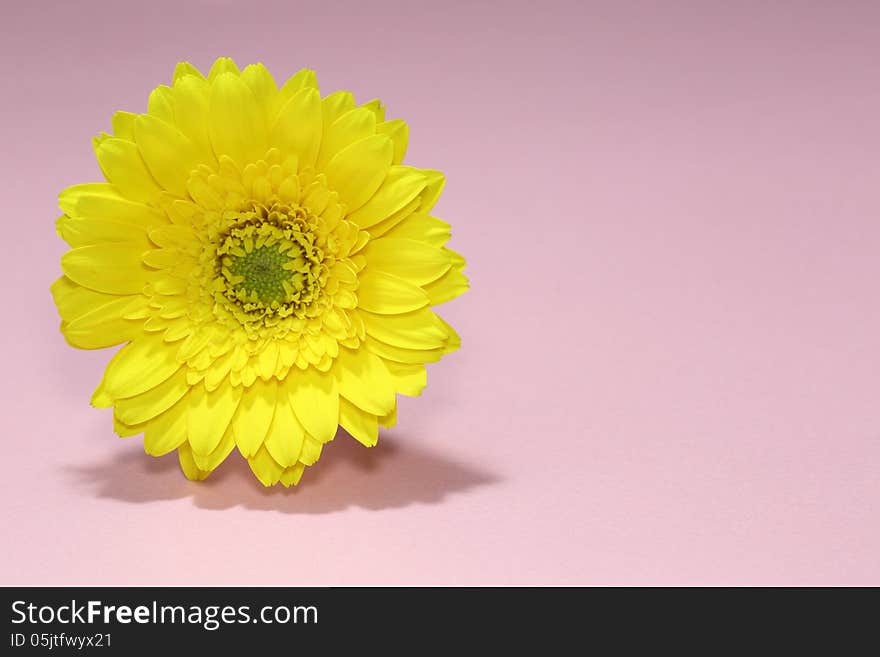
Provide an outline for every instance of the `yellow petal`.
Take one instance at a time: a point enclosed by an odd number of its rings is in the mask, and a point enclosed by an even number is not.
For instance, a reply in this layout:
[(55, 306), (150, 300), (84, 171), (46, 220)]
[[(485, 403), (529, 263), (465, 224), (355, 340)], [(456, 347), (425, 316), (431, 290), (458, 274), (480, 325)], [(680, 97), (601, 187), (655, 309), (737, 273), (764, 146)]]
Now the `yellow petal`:
[(180, 365), (174, 356), (174, 349), (167, 346), (159, 333), (144, 333), (135, 340), (122, 348), (107, 367), (102, 384), (106, 393), (113, 398), (133, 397), (157, 386), (176, 372)]
[(209, 116), (209, 133), (215, 156), (226, 155), (241, 167), (260, 159), (265, 155), (267, 147), (265, 117), (249, 87), (235, 74), (226, 72), (219, 75), (212, 81)]
[[(174, 199), (169, 203), (165, 204), (164, 209), (172, 224), (179, 227), (191, 227), (194, 220), (204, 209), (199, 207), (196, 203), (185, 199)], [(190, 179), (192, 179), (194, 174), (191, 174)], [(224, 155), (222, 159), (227, 159)]]
[(390, 428), (396, 425), (397, 421), (397, 408), (395, 407), (392, 411), (385, 415), (377, 418), (379, 426), (386, 428)]
[(188, 443), (182, 443), (178, 449), (179, 462), (182, 470), (188, 479), (198, 481), (203, 480), (211, 473), (200, 469), (194, 460), (192, 451)]
[(375, 135), (349, 145), (334, 156), (327, 165), (326, 174), (330, 188), (339, 193), (340, 201), (344, 203), (349, 213), (353, 212), (365, 204), (381, 185), (387, 174), (393, 155), (393, 144), (386, 135)]
[(439, 316), (437, 318), (442, 325), (447, 333), (447, 342), (444, 348), (444, 353), (450, 353), (460, 348), (461, 344), (461, 338), (453, 328)]
[(433, 208), (440, 196), (445, 186), (446, 179), (443, 173), (439, 171), (426, 169), (419, 170), (426, 176), (427, 184), (425, 189), (421, 195), (421, 203), (419, 207), (419, 212), (428, 213)]
[(182, 267), (184, 263), (196, 264), (196, 260), (191, 256), (184, 255), (175, 249), (151, 249), (146, 251), (142, 257), (142, 261), (150, 267), (158, 269), (165, 269), (170, 270)]
[(211, 472), (224, 461), (235, 446), (235, 442), (231, 427), (226, 432), (217, 446), (210, 454), (204, 455), (192, 450), (192, 456), (195, 463), (198, 468), (204, 471)]
[(128, 424), (136, 424), (150, 420), (163, 413), (180, 400), (189, 388), (186, 379), (186, 368), (181, 368), (176, 373), (154, 388), (136, 396), (118, 400), (116, 404), (116, 412), (121, 420)]
[(155, 180), (166, 190), (178, 196), (186, 196), (186, 182), (192, 170), (202, 162), (197, 146), (174, 126), (149, 115), (140, 115), (135, 122), (135, 139), (142, 156)]
[(385, 343), (403, 348), (418, 349), (431, 349), (445, 346), (448, 339), (448, 335), (441, 320), (428, 307), (413, 312), (397, 315), (377, 315), (367, 312), (360, 313), (365, 326), (366, 333)]
[(401, 363), (425, 363), (438, 361), (444, 353), (443, 348), (427, 349), (407, 349), (384, 343), (368, 335), (364, 343), (367, 348), (373, 353), (387, 361), (391, 360)]
[(349, 214), (347, 218), (357, 224), (360, 228), (365, 229), (376, 224), (402, 209), (420, 194), (428, 183), (420, 170), (410, 167), (394, 165), (389, 168), (387, 176), (375, 194), (357, 211)]
[(313, 465), (320, 457), (323, 447), (322, 443), (311, 437), (307, 436), (304, 442), (300, 457), (299, 455), (300, 462), (307, 466)]
[(333, 367), (333, 372), (336, 377), (339, 394), (366, 412), (378, 415), (385, 415), (396, 403), (392, 382), (382, 361), (376, 356), (365, 349), (351, 350), (343, 347)]
[(152, 248), (145, 228), (137, 225), (99, 219), (75, 219), (63, 214), (56, 223), (56, 229), (60, 236), (73, 248), (104, 243), (126, 243), (137, 246), (144, 250)]
[(140, 334), (140, 322), (125, 320), (124, 315), (136, 307), (147, 307), (147, 298), (140, 295), (125, 296), (121, 297), (111, 294), (104, 294), (76, 284), (64, 275), (51, 285), (52, 295), (62, 319), (61, 332), (70, 344), (81, 349), (101, 349), (134, 339)]
[(375, 269), (397, 277), (418, 285), (424, 285), (438, 279), (449, 270), (451, 263), (449, 255), (442, 250), (412, 239), (402, 238), (384, 237), (370, 242), (363, 253), (367, 259), (368, 269)]
[(171, 88), (165, 85), (160, 85), (151, 92), (148, 99), (148, 114), (168, 122), (172, 122), (174, 117), (173, 106), (173, 92)]
[(216, 211), (222, 210), (224, 203), (222, 195), (222, 191), (218, 191), (214, 186), (210, 185), (200, 171), (196, 170), (190, 176), (187, 181), (187, 190), (196, 205), (209, 210)]
[(148, 281), (149, 270), (142, 265), (141, 258), (144, 248), (125, 244), (101, 244), (75, 248), (62, 255), (61, 266), (64, 273), (72, 280), (79, 284), (101, 292), (113, 294), (131, 294), (140, 293)]
[(325, 129), (345, 113), (356, 107), (353, 95), (347, 91), (337, 91), (325, 97), (322, 101), (323, 122)]
[(144, 448), (147, 453), (154, 456), (161, 456), (179, 447), (186, 439), (186, 423), (188, 403), (186, 393), (175, 405), (150, 421), (148, 426), (144, 433)]
[(278, 342), (272, 341), (265, 345), (262, 351), (260, 352), (257, 360), (259, 369), (260, 376), (263, 380), (267, 381), (273, 376), (276, 369), (279, 352)]
[(139, 152), (137, 145), (131, 141), (115, 138), (111, 138), (102, 141), (95, 149), (99, 164), (107, 180), (118, 188), (125, 197), (138, 201), (150, 202), (156, 199), (161, 189), (151, 175)]
[(383, 361), (388, 371), (395, 389), (398, 393), (410, 396), (419, 396), (427, 384), (427, 375), (425, 366), (420, 363), (412, 363), (408, 364), (391, 361)]
[(208, 370), (205, 377), (205, 385), (208, 391), (212, 391), (217, 389), (223, 381), (225, 381), (231, 369), (232, 363), (235, 357), (235, 351), (231, 348), (226, 354), (214, 361)]
[(436, 281), (424, 286), (424, 290), (428, 294), (431, 305), (438, 305), (454, 299), (469, 289), (469, 282), (467, 277), (462, 273), (460, 269), (455, 268), (448, 271), (443, 277)]
[(158, 294), (163, 295), (177, 295), (185, 293), (187, 289), (187, 280), (166, 275), (153, 281), (153, 291)]
[(203, 79), (205, 78), (200, 71), (188, 61), (181, 61), (176, 65), (173, 76), (173, 84), (177, 85), (183, 77), (190, 75)]
[(357, 293), (359, 301), (359, 307), (368, 311), (381, 314), (400, 314), (419, 309), (429, 304), (429, 298), (420, 287), (408, 281), (369, 267), (361, 273)]
[(349, 434), (359, 442), (367, 447), (373, 447), (377, 443), (378, 437), (378, 425), (376, 416), (366, 412), (344, 398), (340, 398), (340, 404), (339, 423)]
[(108, 139), (114, 138), (112, 137), (114, 136), (103, 131), (96, 136), (92, 140), (93, 148), (95, 149)]
[(197, 145), (204, 161), (213, 158), (213, 153), (209, 130), (210, 85), (204, 80), (193, 76), (186, 76), (176, 84), (173, 91), (174, 113), (174, 122), (178, 129), (193, 143)]
[(401, 164), (404, 159), (407, 149), (409, 132), (407, 124), (402, 119), (395, 119), (393, 120), (379, 123), (376, 130), (378, 134), (386, 134), (392, 139), (394, 146), (394, 151), (393, 164)]
[(196, 232), (191, 228), (187, 226), (171, 225), (167, 225), (149, 230), (149, 237), (152, 242), (161, 247), (173, 249), (180, 251), (186, 252), (191, 255), (198, 255), (203, 247), (196, 236)]
[(364, 104), (360, 107), (366, 108), (373, 112), (376, 118), (377, 124), (385, 121), (385, 108), (379, 99), (374, 99)]
[(453, 268), (461, 270), (466, 266), (466, 261), (464, 257), (460, 254), (448, 248), (444, 250), (446, 250), (449, 254), (451, 258), (453, 264)]
[(218, 445), (226, 432), (231, 420), (237, 409), (242, 395), (242, 386), (234, 387), (227, 382), (209, 393), (203, 384), (196, 386), (191, 390), (187, 427), (187, 438), (194, 452), (205, 455), (210, 454)]
[(358, 108), (344, 114), (324, 129), (320, 152), (316, 165), (319, 170), (323, 169), (333, 156), (341, 150), (353, 143), (366, 138), (375, 134), (376, 124), (374, 113), (364, 108)]
[(93, 311), (108, 303), (120, 299), (132, 300), (138, 297), (134, 295), (122, 297), (115, 295), (102, 293), (80, 286), (67, 277), (63, 275), (51, 285), (50, 290), (52, 294), (60, 315), (65, 320), (70, 321)]
[(269, 453), (264, 445), (253, 456), (248, 458), (248, 463), (255, 475), (262, 484), (267, 487), (278, 483), (285, 469), (275, 461)]
[(310, 366), (305, 370), (291, 371), (287, 378), (290, 402), (298, 419), (308, 433), (322, 443), (332, 440), (338, 427), (339, 401), (335, 378), (330, 374), (321, 372)]
[(169, 343), (173, 343), (188, 337), (192, 332), (192, 326), (184, 317), (174, 320), (173, 319), (164, 333), (164, 340)]
[(317, 158), (322, 136), (322, 119), (320, 95), (316, 89), (304, 88), (292, 96), (280, 109), (271, 132), (271, 144), (281, 150), (284, 155), (296, 155), (300, 168), (313, 166)]
[(231, 57), (219, 57), (214, 62), (209, 72), (208, 79), (211, 83), (224, 74), (232, 75), (236, 77), (240, 75), (240, 70)]
[(213, 335), (211, 331), (206, 328), (202, 328), (192, 333), (179, 348), (176, 354), (176, 358), (182, 362), (190, 360), (211, 342)]
[(274, 117), (273, 113), (275, 98), (278, 93), (277, 86), (273, 77), (269, 71), (262, 63), (248, 65), (242, 72), (241, 78), (248, 85), (262, 110), (267, 121), (271, 121)]
[(64, 212), (71, 217), (95, 219), (133, 224), (146, 227), (164, 225), (168, 225), (168, 219), (158, 210), (128, 199), (121, 195), (115, 186), (107, 183), (88, 183), (69, 187), (59, 194), (59, 205)]
[(420, 197), (416, 197), (409, 203), (402, 208), (385, 219), (374, 225), (369, 228), (369, 235), (374, 239), (382, 236), (400, 223), (416, 211), (421, 202)]
[(414, 212), (384, 234), (384, 237), (408, 238), (418, 240), (439, 248), (443, 246), (450, 238), (450, 226), (447, 222), (420, 212)]
[(258, 379), (251, 386), (244, 390), (238, 409), (232, 421), (233, 430), (239, 451), (246, 457), (254, 455), (262, 445), (272, 422), (277, 401), (277, 385), (274, 379), (267, 382)]
[(114, 432), (121, 437), (130, 437), (141, 433), (146, 429), (147, 425), (143, 423), (135, 425), (130, 425), (126, 424), (120, 420), (114, 411), (113, 420), (113, 426)]
[(297, 419), (291, 406), (287, 393), (284, 389), (287, 382), (278, 388), (280, 389), (272, 423), (268, 431), (265, 441), (265, 446), (275, 461), (285, 468), (294, 465), (297, 461), (301, 451), (305, 437), (305, 430)]
[(112, 129), (115, 136), (130, 141), (134, 141), (134, 123), (138, 115), (133, 113), (122, 111), (117, 111), (112, 118)]
[(159, 306), (160, 313), (160, 317), (167, 319), (171, 319), (183, 317), (187, 312), (190, 305), (187, 299), (180, 297), (176, 297), (154, 296), (151, 303)]
[(123, 314), (131, 305), (131, 297), (116, 297), (116, 298), (87, 312), (63, 324), (61, 332), (71, 345), (83, 349), (98, 349), (112, 346), (135, 339), (142, 331), (140, 322), (124, 319)]
[(305, 68), (299, 71), (289, 78), (281, 87), (275, 101), (275, 114), (294, 96), (301, 91), (305, 89), (313, 89), (318, 92), (318, 86), (315, 71)]
[(297, 485), (301, 479), (305, 466), (302, 462), (285, 469), (280, 477), (280, 481), (285, 487), (289, 487), (292, 485)]

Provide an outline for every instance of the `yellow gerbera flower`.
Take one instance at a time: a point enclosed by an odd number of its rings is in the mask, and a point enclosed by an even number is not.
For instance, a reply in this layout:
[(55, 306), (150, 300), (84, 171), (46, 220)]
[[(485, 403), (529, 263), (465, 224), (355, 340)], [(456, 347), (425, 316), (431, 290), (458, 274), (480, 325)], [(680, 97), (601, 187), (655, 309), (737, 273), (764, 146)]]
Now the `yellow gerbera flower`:
[(57, 231), (72, 248), (60, 259), (64, 275), (52, 285), (64, 336), (75, 348), (94, 349), (125, 343), (110, 362), (91, 402), (98, 407), (114, 407), (114, 427), (121, 437), (143, 433), (146, 452), (157, 457), (176, 449), (183, 471), (189, 479), (202, 480), (237, 447), (263, 485), (298, 483), (305, 466), (314, 464), (340, 425), (366, 447), (376, 444), (378, 427), (395, 423), (396, 394), (419, 395), (426, 383), (425, 366), (461, 345), (456, 332), (430, 309), (467, 289), (463, 258), (444, 246), (450, 236), (449, 225), (429, 214), (445, 183), (441, 172), (402, 165), (409, 128), (401, 119), (386, 120), (379, 100), (357, 106), (350, 92), (340, 91), (321, 98), (313, 70), (301, 70), (279, 88), (262, 63), (239, 70), (231, 59), (220, 58), (205, 77), (188, 62), (177, 64), (172, 86), (159, 86), (150, 94), (147, 114), (115, 113), (112, 134), (101, 133), (93, 145), (107, 182), (75, 185), (61, 192)]

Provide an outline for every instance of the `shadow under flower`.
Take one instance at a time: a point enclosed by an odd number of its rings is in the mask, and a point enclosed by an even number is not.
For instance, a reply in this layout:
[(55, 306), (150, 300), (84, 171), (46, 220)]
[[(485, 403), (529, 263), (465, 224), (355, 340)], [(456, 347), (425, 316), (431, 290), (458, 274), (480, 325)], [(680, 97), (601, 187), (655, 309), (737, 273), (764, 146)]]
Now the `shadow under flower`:
[(413, 503), (434, 504), (442, 502), (447, 495), (498, 482), (494, 475), (425, 450), (391, 436), (383, 436), (376, 448), (366, 449), (340, 430), (336, 439), (326, 446), (319, 462), (306, 470), (299, 486), (286, 489), (281, 485), (264, 489), (254, 477), (244, 459), (234, 452), (205, 482), (191, 482), (186, 480), (179, 468), (176, 452), (157, 459), (147, 456), (139, 449), (127, 449), (103, 463), (74, 468), (74, 473), (87, 484), (96, 487), (95, 496), (133, 503), (191, 498), (198, 508), (219, 510), (237, 507), (294, 514), (323, 514), (341, 511), (352, 507), (375, 510), (403, 507)]

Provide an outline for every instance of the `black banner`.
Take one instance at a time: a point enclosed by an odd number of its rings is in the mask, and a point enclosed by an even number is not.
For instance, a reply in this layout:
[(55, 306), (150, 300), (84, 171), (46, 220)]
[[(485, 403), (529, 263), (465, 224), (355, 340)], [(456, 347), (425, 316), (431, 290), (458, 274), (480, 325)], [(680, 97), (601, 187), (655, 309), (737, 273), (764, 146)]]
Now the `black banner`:
[(199, 654), (218, 649), (219, 654), (262, 654), (269, 649), (291, 655), (307, 647), (329, 649), (361, 645), (364, 654), (374, 654), (391, 645), (409, 647), (419, 655), (435, 643), (456, 644), (477, 637), (497, 645), (515, 645), (527, 638), (546, 648), (612, 642), (618, 648), (655, 641), (658, 645), (689, 643), (709, 635), (728, 645), (757, 646), (787, 645), (808, 630), (811, 641), (844, 613), (849, 637), (868, 619), (875, 618), (875, 590), (868, 596), (870, 604), (847, 608), (852, 592), (797, 589), (706, 589), (689, 591), (662, 589), (437, 588), (58, 588), (2, 588), (6, 632), (0, 654), (123, 654)]

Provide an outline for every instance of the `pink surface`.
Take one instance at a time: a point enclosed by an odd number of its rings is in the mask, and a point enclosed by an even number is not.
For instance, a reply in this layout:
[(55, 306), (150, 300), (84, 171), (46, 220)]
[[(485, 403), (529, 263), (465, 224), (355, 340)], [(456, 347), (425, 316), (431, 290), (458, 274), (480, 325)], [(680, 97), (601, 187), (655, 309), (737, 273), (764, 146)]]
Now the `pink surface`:
[[(880, 190), (880, 8), (875, 2), (445, 2), (163, 2), (41, 2), (4, 5), (0, 43), (4, 82), (2, 117), (4, 355), (1, 584), (880, 584)], [(48, 290), (64, 247), (53, 231), (58, 190), (100, 176), (88, 142), (117, 109), (143, 111), (150, 88), (168, 81), (178, 58), (203, 67), (224, 53), (244, 64), (262, 59), (279, 79), (305, 65), (315, 68), (324, 91), (349, 88), (363, 101), (378, 95), (412, 126), (409, 163), (445, 170), (450, 181), (436, 212), (454, 224), (453, 246), (467, 256), (473, 289), (444, 313), (463, 335), (464, 349), (429, 369), (429, 386), (422, 398), (402, 402), (398, 424), (369, 452), (341, 434), (296, 490), (263, 490), (236, 459), (203, 485), (183, 480), (173, 456), (155, 460), (143, 454), (139, 438), (115, 438), (108, 411), (89, 408), (88, 399), (110, 353), (76, 351), (64, 345)]]

